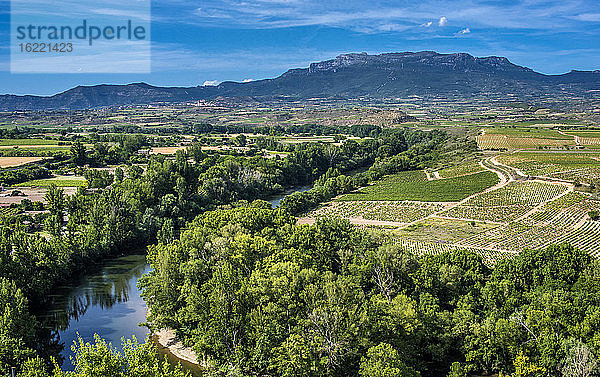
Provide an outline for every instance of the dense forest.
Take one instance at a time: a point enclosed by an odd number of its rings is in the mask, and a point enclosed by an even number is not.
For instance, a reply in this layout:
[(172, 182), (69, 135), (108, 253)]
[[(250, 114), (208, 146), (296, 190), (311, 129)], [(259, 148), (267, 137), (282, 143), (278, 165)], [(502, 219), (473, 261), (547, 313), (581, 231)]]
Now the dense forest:
[(593, 351), (600, 347), (600, 265), (586, 254), (566, 245), (551, 246), (544, 250), (528, 250), (489, 269), (476, 254), (461, 251), (433, 256), (418, 257), (406, 253), (387, 236), (357, 229), (344, 220), (323, 220), (312, 226), (294, 224), (296, 220), (283, 210), (271, 210), (267, 203), (259, 201), (232, 209), (208, 212), (198, 218), (173, 242), (150, 247), (149, 258), (154, 270), (143, 279), (144, 296), (151, 309), (151, 320), (156, 327), (172, 327), (202, 358), (201, 362), (212, 375), (267, 376), (456, 376), (499, 372), (516, 376), (585, 376), (570, 371), (575, 367), (594, 367)]

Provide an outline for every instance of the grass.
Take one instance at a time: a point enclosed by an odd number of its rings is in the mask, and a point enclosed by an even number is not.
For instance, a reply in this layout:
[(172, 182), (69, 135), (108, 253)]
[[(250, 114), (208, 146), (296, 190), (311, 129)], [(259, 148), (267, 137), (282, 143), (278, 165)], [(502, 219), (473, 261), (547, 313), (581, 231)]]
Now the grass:
[(437, 180), (427, 181), (424, 171), (409, 171), (385, 177), (371, 186), (364, 188), (357, 192), (344, 195), (337, 201), (399, 201), (408, 200), (412, 201), (445, 202), (459, 201), (496, 184), (498, 180), (497, 174), (487, 171), (466, 176)]
[(0, 146), (10, 146), (31, 145), (58, 145), (58, 140), (37, 139), (31, 138), (33, 139), (0, 139)]
[(48, 187), (53, 184), (58, 187), (72, 187), (87, 186), (87, 180), (77, 179), (40, 179), (38, 180), (33, 180), (15, 185), (15, 186), (20, 187)]

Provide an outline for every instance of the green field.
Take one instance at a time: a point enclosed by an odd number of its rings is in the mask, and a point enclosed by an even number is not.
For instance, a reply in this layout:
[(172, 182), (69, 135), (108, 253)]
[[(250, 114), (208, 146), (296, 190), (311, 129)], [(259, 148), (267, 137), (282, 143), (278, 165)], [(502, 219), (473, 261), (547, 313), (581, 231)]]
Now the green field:
[(31, 145), (58, 145), (58, 140), (52, 140), (32, 138), (30, 139), (0, 139), (0, 146), (10, 146)]
[(600, 137), (600, 130), (567, 130), (564, 132), (570, 135), (573, 135), (581, 137), (588, 137), (593, 138)]
[(58, 187), (72, 187), (87, 186), (87, 180), (77, 179), (60, 180), (56, 179), (40, 179), (38, 180), (33, 180), (14, 185), (20, 187), (47, 187), (53, 184)]
[(488, 171), (460, 177), (427, 181), (424, 171), (409, 171), (385, 177), (376, 183), (357, 192), (344, 195), (337, 201), (400, 201), (404, 200), (417, 201), (428, 201), (449, 202), (458, 201), (494, 185), (499, 181), (497, 175)]
[(458, 165), (442, 169), (437, 171), (441, 178), (452, 178), (475, 173), (480, 172), (485, 170), (479, 163), (478, 161), (471, 161), (473, 162), (468, 162)]

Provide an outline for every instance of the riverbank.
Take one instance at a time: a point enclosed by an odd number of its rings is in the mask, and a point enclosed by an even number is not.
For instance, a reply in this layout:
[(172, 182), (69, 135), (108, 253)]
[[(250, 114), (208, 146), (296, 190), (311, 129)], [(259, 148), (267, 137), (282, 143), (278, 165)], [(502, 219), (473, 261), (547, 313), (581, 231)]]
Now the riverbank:
[(162, 329), (153, 333), (153, 339), (173, 356), (181, 360), (199, 367), (200, 366), (197, 360), (197, 356), (191, 347), (185, 346), (177, 337), (174, 329)]

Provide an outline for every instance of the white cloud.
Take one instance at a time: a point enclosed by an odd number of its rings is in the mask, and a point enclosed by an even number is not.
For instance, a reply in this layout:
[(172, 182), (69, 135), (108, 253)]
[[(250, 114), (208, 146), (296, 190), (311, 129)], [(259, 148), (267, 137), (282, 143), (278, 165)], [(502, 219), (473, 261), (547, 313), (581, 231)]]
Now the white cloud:
[(216, 80), (207, 80), (201, 85), (204, 86), (216, 86), (220, 84), (220, 81)]
[(466, 28), (461, 30), (457, 33), (460, 35), (462, 35), (467, 34), (471, 32), (470, 28)]
[[(325, 2), (314, 0), (258, 0), (250, 2), (245, 0), (215, 0), (210, 2), (195, 0), (164, 0), (160, 3), (189, 4), (189, 12), (160, 15), (160, 21), (166, 23), (181, 22), (204, 27), (210, 26), (230, 28), (270, 29), (316, 25), (337, 27), (365, 33), (390, 32), (390, 25), (400, 25), (413, 26), (415, 32), (428, 27), (424, 20), (432, 20), (432, 26), (448, 27), (450, 19), (455, 24), (469, 25), (477, 28), (478, 32), (486, 32), (486, 28), (524, 29), (555, 33), (557, 29), (581, 32), (581, 21), (597, 22), (599, 16), (598, 1), (584, 0), (517, 0), (510, 2), (475, 0), (468, 0), (461, 2), (446, 0), (408, 1), (372, 0), (367, 3), (360, 0), (350, 0)], [(46, 0), (18, 0), (22, 1), (48, 1)], [(153, 22), (158, 17), (153, 14)]]
[(245, 83), (254, 81), (254, 79), (250, 78), (245, 78), (247, 79), (243, 79), (242, 82)]
[(581, 21), (596, 22), (600, 21), (600, 13), (583, 13), (577, 15), (571, 18)]
[(408, 29), (409, 29), (409, 27), (405, 25), (391, 23), (389, 24), (385, 24), (378, 27), (374, 29), (372, 28), (366, 28), (362, 30), (365, 32), (371, 32), (374, 30), (386, 32), (395, 32), (404, 31)]
[(434, 23), (430, 21), (425, 23), (424, 23), (420, 26), (425, 27), (427, 27), (428, 28), (432, 26), (433, 24)]

